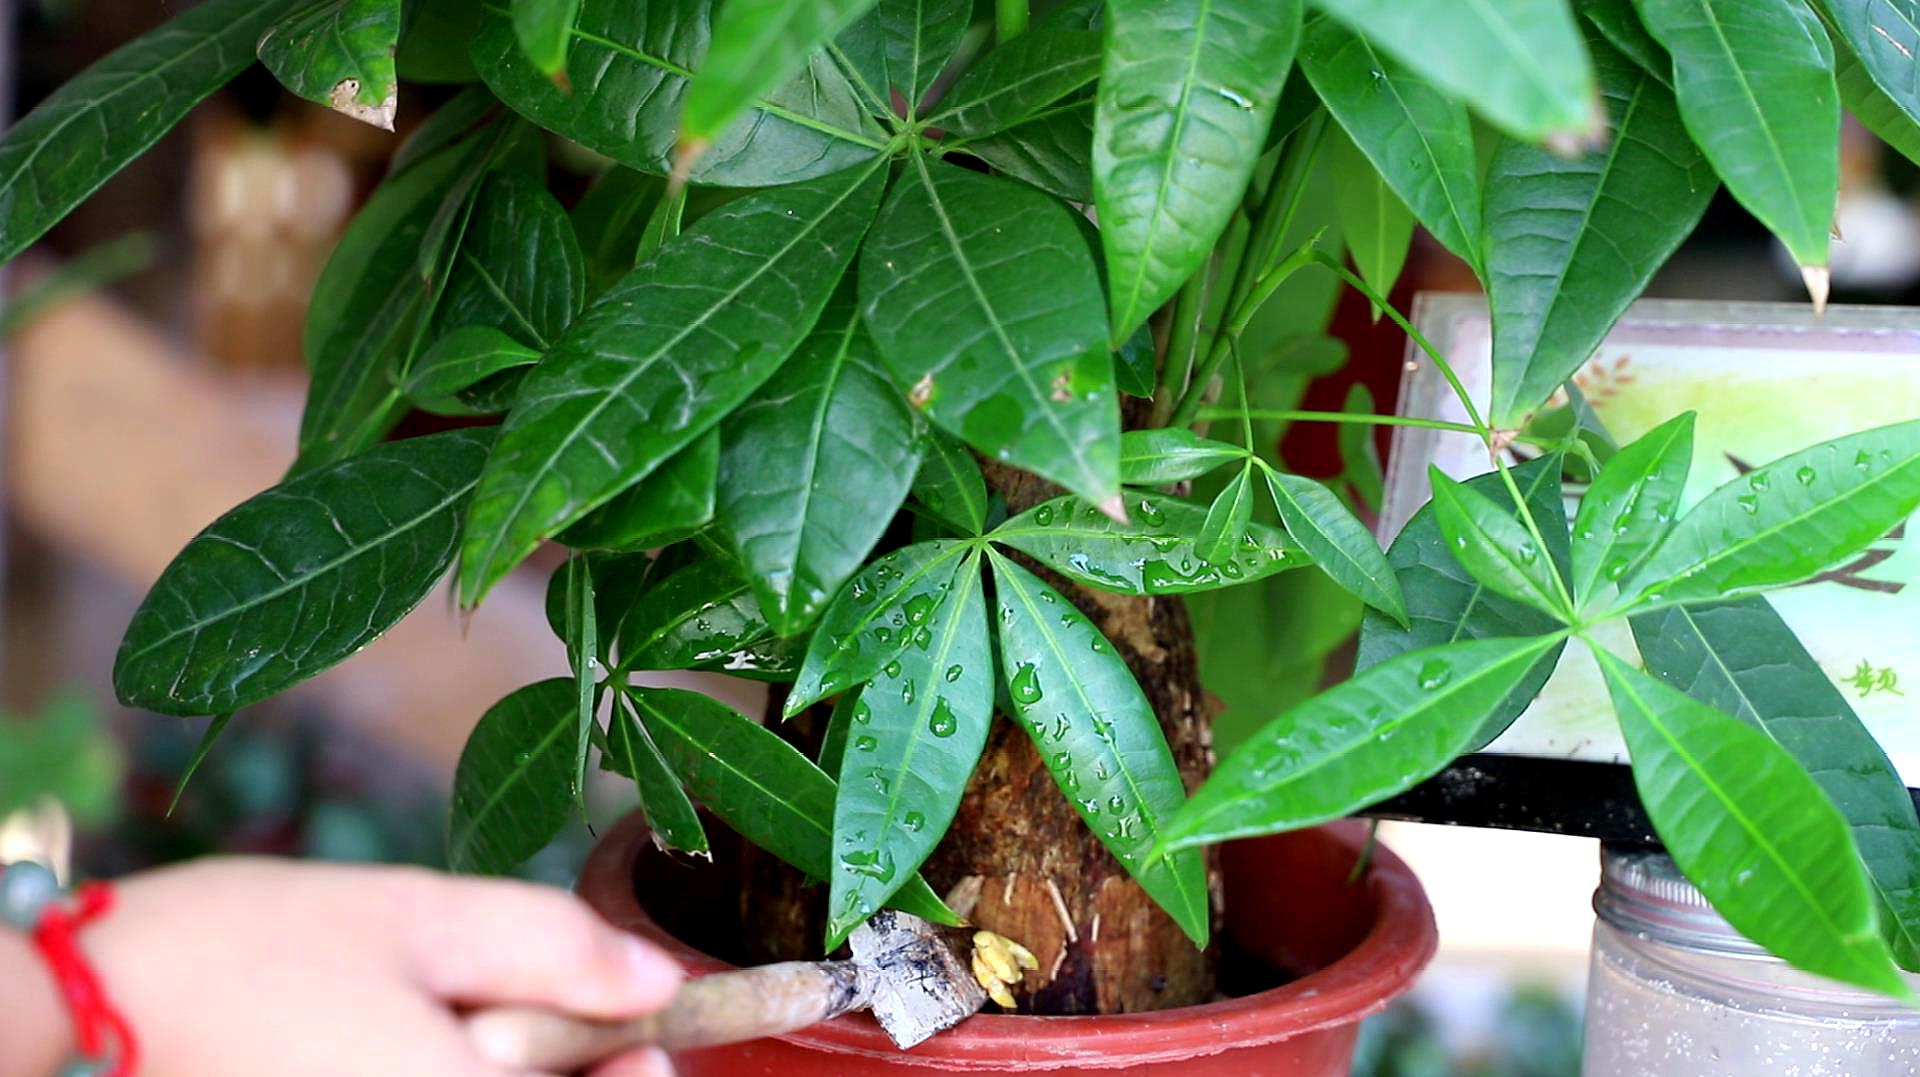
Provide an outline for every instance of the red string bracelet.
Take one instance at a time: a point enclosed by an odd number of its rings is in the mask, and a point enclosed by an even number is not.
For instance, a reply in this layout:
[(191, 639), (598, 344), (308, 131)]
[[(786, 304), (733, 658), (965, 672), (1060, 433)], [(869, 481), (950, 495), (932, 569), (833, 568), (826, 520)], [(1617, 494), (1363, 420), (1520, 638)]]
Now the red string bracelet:
[(76, 889), (70, 910), (53, 901), (44, 907), (30, 937), (52, 971), (73, 1020), (76, 1045), (84, 1062), (103, 1067), (87, 1071), (106, 1077), (133, 1077), (138, 1067), (138, 1044), (122, 1014), (111, 1002), (77, 942), (76, 933), (111, 909), (112, 891), (106, 882), (90, 882)]

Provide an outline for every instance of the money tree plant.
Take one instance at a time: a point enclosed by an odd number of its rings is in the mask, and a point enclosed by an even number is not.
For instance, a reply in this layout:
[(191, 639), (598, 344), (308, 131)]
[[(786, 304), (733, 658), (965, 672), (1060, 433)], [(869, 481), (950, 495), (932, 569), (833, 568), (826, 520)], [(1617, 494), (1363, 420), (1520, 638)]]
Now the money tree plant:
[[(168, 567), (131, 622), (113, 676), (124, 703), (169, 715), (229, 716), (345, 659), (408, 613), (446, 576), (467, 610), (547, 543), (571, 551), (552, 576), (548, 612), (572, 669), (510, 694), (480, 718), (455, 777), (448, 853), (457, 868), (505, 871), (543, 845), (571, 813), (594, 764), (630, 777), (661, 846), (700, 855), (717, 821), (811, 880), (799, 949), (832, 948), (879, 906), (1010, 927), (1040, 958), (1018, 1001), (1051, 1012), (1138, 1009), (1210, 998), (1209, 930), (1221, 906), (1204, 845), (1338, 819), (1412, 786), (1500, 732), (1538, 691), (1572, 639), (1597, 655), (1651, 821), (1680, 865), (1735, 926), (1800, 967), (1895, 995), (1920, 960), (1920, 823), (1893, 767), (1760, 592), (1817, 575), (1889, 532), (1920, 505), (1920, 421), (1855, 433), (1762, 466), (1687, 507), (1692, 418), (1685, 414), (1604, 459), (1569, 379), (1697, 221), (1720, 184), (1782, 241), (1823, 303), (1843, 106), (1907, 154), (1919, 150), (1915, 6), (1906, 0), (1513, 0), (1477, 6), (1385, 0), (887, 0), (205, 0), (73, 79), (0, 141), (0, 256), (12, 257), (256, 57), (293, 92), (381, 126), (414, 127), (316, 283), (304, 337), (311, 387), (289, 476), (211, 524)], [(1469, 423), (1267, 407), (1305, 377), (1272, 357), (1325, 324), (1293, 287), (1308, 277), (1348, 282), (1382, 308), (1417, 222), (1481, 278), (1493, 312), (1491, 398), (1461, 397)], [(1186, 605), (1287, 573), (1315, 573), (1367, 606), (1355, 675), (1272, 716), (1214, 771)], [(1362, 483), (1326, 485), (1280, 466), (1272, 422), (1452, 426), (1485, 440), (1491, 472), (1464, 484), (1433, 474), (1431, 502), (1383, 552), (1348, 502)], [(773, 682), (774, 713), (747, 716), (695, 691), (647, 686), (659, 670), (714, 670)], [(424, 118), (401, 117), (400, 80), (456, 84)], [(554, 164), (586, 153), (606, 168), (569, 207)], [(451, 430), (395, 439), (412, 412), (459, 418)], [(1628, 621), (1638, 655), (1594, 643), (1596, 625)], [(1310, 189), (1330, 173), (1334, 206), (1317, 241)], [(1570, 468), (1592, 480), (1570, 524), (1559, 485)]]

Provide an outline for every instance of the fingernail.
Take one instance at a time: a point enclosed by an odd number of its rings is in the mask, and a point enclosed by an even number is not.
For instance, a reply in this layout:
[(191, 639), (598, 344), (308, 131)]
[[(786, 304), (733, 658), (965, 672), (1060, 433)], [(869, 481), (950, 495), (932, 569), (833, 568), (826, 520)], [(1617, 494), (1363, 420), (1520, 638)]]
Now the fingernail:
[(656, 982), (676, 984), (683, 978), (684, 974), (678, 963), (655, 946), (637, 938), (629, 937), (626, 940), (629, 963), (635, 977), (644, 982)]
[(648, 1048), (644, 1054), (642, 1064), (639, 1072), (647, 1077), (675, 1077), (676, 1072), (668, 1055), (660, 1048)]

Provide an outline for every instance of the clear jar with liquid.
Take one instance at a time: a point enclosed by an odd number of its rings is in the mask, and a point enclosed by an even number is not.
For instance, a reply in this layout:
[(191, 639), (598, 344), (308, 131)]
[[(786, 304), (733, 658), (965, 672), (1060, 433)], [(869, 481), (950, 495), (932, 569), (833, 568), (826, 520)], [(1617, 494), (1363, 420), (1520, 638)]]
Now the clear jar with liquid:
[[(1584, 1034), (1583, 1077), (1909, 1077), (1920, 1074), (1920, 1009), (1790, 968), (1730, 927), (1662, 852), (1604, 846), (1601, 884), (1594, 897), (1596, 915)], [(1907, 976), (1909, 984), (1920, 993), (1920, 976)]]

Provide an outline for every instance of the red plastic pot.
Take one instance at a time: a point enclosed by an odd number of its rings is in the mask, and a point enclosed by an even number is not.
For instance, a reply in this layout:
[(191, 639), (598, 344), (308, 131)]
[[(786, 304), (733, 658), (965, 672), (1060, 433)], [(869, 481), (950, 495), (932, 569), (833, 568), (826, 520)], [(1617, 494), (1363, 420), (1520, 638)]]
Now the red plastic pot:
[[(1205, 1005), (1141, 1014), (1087, 1017), (1032, 1017), (984, 1013), (906, 1053), (896, 1049), (868, 1014), (851, 1015), (779, 1038), (686, 1053), (675, 1059), (685, 1077), (759, 1075), (841, 1077), (910, 1068), (955, 1073), (1152, 1074), (1330, 1077), (1349, 1074), (1358, 1023), (1407, 989), (1435, 952), (1437, 932), (1426, 896), (1411, 870), (1388, 850), (1376, 847), (1366, 876), (1351, 884), (1347, 878), (1364, 844), (1364, 829), (1344, 823), (1283, 835), (1230, 843), (1221, 848), (1228, 907), (1223, 942), (1228, 949), (1296, 975), (1282, 986)], [(657, 877), (667, 858), (655, 852), (642, 820), (632, 816), (606, 833), (584, 867), (578, 890), (610, 922), (661, 944), (697, 976), (731, 967), (667, 933), (640, 907), (635, 880), (652, 887), (680, 885)]]

